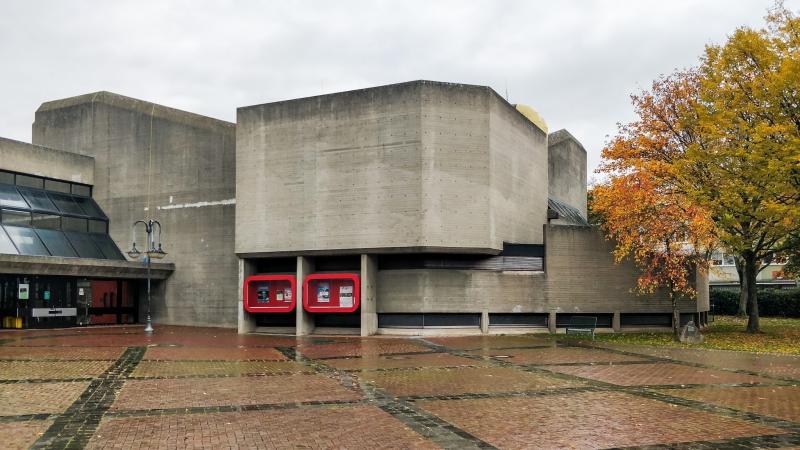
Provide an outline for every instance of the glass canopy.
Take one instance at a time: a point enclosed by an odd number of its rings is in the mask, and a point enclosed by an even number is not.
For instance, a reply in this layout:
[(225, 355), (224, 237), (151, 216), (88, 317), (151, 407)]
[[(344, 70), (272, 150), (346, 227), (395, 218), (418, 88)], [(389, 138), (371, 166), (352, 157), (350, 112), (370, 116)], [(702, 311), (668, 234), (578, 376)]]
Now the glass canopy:
[(108, 217), (91, 197), (91, 187), (82, 184), (62, 182), (26, 175), (0, 171), (0, 254), (71, 257), (126, 260), (108, 233)]

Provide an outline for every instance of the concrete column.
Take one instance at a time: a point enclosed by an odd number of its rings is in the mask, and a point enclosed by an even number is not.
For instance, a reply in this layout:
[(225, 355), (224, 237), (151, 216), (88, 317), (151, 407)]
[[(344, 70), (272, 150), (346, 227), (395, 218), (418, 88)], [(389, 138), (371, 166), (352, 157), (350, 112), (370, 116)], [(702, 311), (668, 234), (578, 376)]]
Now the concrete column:
[(246, 311), (243, 306), (244, 292), (244, 282), (245, 278), (254, 274), (255, 272), (255, 265), (251, 262), (245, 259), (239, 259), (238, 262), (238, 318), (238, 334), (245, 334), (255, 331), (256, 327), (256, 321), (254, 316)]
[(481, 320), (480, 324), (481, 328), (481, 332), (484, 334), (488, 334), (489, 330), (489, 314), (487, 310), (483, 310), (481, 314)]
[(360, 293), (360, 308), (361, 336), (368, 336), (376, 334), (378, 326), (377, 315), (377, 277), (378, 267), (376, 255), (361, 254)]
[(313, 319), (309, 313), (304, 310), (303, 303), (304, 294), (303, 289), (305, 277), (314, 272), (314, 263), (309, 257), (297, 256), (297, 276), (296, 309), (296, 335), (301, 336), (308, 335), (312, 333), (314, 329), (314, 324)]
[(614, 331), (615, 332), (620, 332), (621, 330), (621, 315), (620, 311), (615, 311), (613, 314), (612, 323), (612, 327)]
[(548, 324), (548, 328), (550, 333), (556, 333), (557, 330), (556, 325), (556, 311), (550, 311), (549, 313)]

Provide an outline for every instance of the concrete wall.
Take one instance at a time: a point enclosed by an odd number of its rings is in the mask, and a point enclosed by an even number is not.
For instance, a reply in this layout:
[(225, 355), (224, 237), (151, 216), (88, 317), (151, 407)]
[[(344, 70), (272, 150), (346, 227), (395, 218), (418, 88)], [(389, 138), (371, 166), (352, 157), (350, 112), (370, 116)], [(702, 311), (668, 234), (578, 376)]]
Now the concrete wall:
[[(627, 261), (620, 264), (613, 263), (613, 243), (606, 240), (597, 228), (590, 227), (546, 225), (545, 266), (548, 280), (546, 296), (551, 307), (567, 312), (608, 312), (612, 311), (631, 312), (671, 312), (671, 303), (664, 293), (643, 296), (633, 293), (639, 272), (633, 264)], [(680, 305), (683, 312), (697, 311), (698, 304), (690, 300), (683, 300)]]
[(94, 184), (94, 175), (95, 163), (93, 158), (64, 151), (21, 142), (0, 137), (0, 169), (13, 171), (61, 180), (81, 183), (90, 185)]
[[(611, 254), (612, 244), (604, 240), (602, 235), (596, 228), (565, 226), (545, 226), (546, 248), (545, 272), (502, 272), (455, 270), (380, 270), (378, 276), (378, 312), (414, 313), (419, 312), (519, 312), (545, 313), (553, 311), (561, 313), (671, 313), (671, 303), (663, 293), (639, 297), (634, 292), (638, 270), (630, 263), (615, 264)], [(684, 313), (708, 310), (707, 278), (699, 277), (699, 298), (697, 302), (690, 300), (681, 301), (680, 308)]]
[[(156, 218), (164, 225), (164, 248), (169, 254), (164, 262), (174, 262), (176, 270), (164, 287), (164, 298), (156, 301), (153, 310), (156, 323), (235, 326), (237, 322), (237, 259), (233, 250), (235, 187), (235, 125), (225, 122), (106, 92), (99, 92), (43, 104), (37, 111), (32, 142), (94, 157), (96, 162), (94, 197), (110, 218), (110, 234), (122, 250), (130, 248), (132, 238), (131, 225), (137, 219)], [(137, 240), (141, 246), (144, 239), (140, 228)]]
[(587, 215), (587, 154), (580, 142), (567, 131), (563, 129), (550, 134), (548, 138), (548, 163), (549, 185), (549, 196), (578, 209), (585, 219)]
[(502, 249), (502, 241), (541, 242), (540, 225), (546, 221), (546, 197), (534, 184), (546, 185), (546, 151), (544, 134), (489, 88), (421, 81), (241, 108), (237, 116), (237, 212), (236, 253), (249, 257), (282, 254), (303, 254), (347, 251), (353, 253), (434, 251), (496, 253)]
[(542, 224), (547, 223), (547, 190), (543, 187), (548, 185), (547, 151), (547, 135), (514, 108), (510, 108), (507, 102), (492, 91), (490, 109), (491, 194), (490, 203), (492, 213), (490, 219), (494, 248), (502, 248), (503, 241), (514, 243), (539, 244), (543, 243)]

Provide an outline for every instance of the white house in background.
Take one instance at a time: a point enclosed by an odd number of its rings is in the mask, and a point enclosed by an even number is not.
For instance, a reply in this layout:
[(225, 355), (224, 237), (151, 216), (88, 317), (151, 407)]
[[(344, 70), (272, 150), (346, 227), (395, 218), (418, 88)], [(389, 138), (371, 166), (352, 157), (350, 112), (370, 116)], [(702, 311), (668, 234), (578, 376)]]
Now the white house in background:
[[(713, 289), (739, 289), (739, 279), (734, 260), (734, 255), (723, 251), (716, 251), (712, 253), (712, 266), (709, 272), (709, 286)], [(798, 280), (794, 278), (785, 276), (782, 270), (786, 264), (786, 260), (782, 258), (773, 261), (757, 275), (757, 283), (759, 287), (784, 288), (792, 288), (798, 286)]]

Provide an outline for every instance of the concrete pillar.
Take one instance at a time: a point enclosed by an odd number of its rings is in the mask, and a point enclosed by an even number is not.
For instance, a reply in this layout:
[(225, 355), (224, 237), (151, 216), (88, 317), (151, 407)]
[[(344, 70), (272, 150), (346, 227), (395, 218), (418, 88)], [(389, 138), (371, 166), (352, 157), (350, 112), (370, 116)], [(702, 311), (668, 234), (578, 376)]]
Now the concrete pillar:
[(361, 254), (360, 286), (361, 336), (368, 336), (376, 334), (378, 326), (377, 315), (377, 277), (378, 267), (376, 255)]
[(483, 310), (481, 314), (481, 320), (480, 324), (481, 328), (481, 332), (484, 334), (488, 334), (489, 330), (489, 314), (487, 310)]
[(296, 309), (296, 335), (301, 336), (308, 335), (312, 333), (314, 329), (314, 324), (313, 319), (309, 313), (303, 308), (303, 300), (304, 296), (303, 287), (305, 277), (314, 272), (314, 263), (309, 257), (297, 256), (297, 276)]
[(550, 333), (556, 333), (557, 330), (556, 325), (556, 311), (551, 311), (549, 312), (548, 323), (548, 328)]
[(244, 292), (244, 282), (245, 278), (254, 274), (255, 272), (255, 265), (247, 259), (239, 259), (238, 262), (238, 318), (238, 333), (241, 334), (249, 333), (255, 331), (256, 327), (256, 321), (254, 316), (246, 311), (243, 306)]
[(614, 331), (615, 332), (620, 332), (621, 330), (621, 315), (620, 311), (615, 311), (613, 314), (612, 323), (612, 327)]

